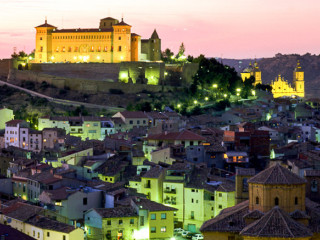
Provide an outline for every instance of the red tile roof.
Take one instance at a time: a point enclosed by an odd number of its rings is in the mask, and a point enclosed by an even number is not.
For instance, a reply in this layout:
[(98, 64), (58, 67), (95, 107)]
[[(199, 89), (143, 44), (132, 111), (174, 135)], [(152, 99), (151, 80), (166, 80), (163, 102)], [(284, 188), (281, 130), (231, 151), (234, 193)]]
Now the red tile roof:
[(204, 141), (207, 139), (193, 132), (188, 130), (185, 130), (180, 132), (161, 133), (161, 134), (150, 135), (146, 138), (149, 140), (191, 140)]
[(10, 126), (8, 125), (13, 126), (18, 126), (16, 125), (22, 122), (24, 122), (24, 120), (11, 120), (5, 123), (7, 124), (5, 125)]
[(144, 112), (140, 111), (123, 111), (125, 112), (121, 112), (121, 115), (125, 118), (148, 118), (146, 114)]

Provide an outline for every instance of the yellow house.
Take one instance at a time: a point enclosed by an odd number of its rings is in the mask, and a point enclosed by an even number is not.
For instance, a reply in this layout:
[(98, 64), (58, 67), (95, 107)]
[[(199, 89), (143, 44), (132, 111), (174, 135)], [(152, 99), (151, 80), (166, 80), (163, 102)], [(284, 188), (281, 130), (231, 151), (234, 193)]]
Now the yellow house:
[(82, 157), (89, 156), (93, 156), (93, 148), (88, 148), (88, 149), (81, 150), (83, 149), (77, 150), (72, 150), (65, 152), (62, 153), (60, 157), (57, 158), (57, 160), (52, 161), (44, 159), (42, 162), (50, 162), (54, 168), (61, 167), (63, 163), (65, 163), (73, 165), (77, 165), (77, 164), (81, 159)]
[(144, 112), (140, 111), (124, 111), (122, 112), (118, 112), (112, 116), (112, 119), (121, 119), (123, 123), (121, 129), (125, 131), (128, 130), (129, 130), (135, 127), (147, 127), (149, 123), (148, 122), (148, 117)]
[(305, 195), (306, 180), (295, 174), (278, 164), (275, 165), (261, 172), (248, 180), (249, 200), (240, 203), (232, 207), (225, 209), (216, 217), (205, 222), (200, 229), (204, 236), (204, 239), (242, 239), (246, 240), (257, 239), (267, 239), (271, 240), (282, 239), (288, 239), (292, 240), (297, 239), (309, 240), (314, 239), (320, 239), (317, 228), (320, 218), (320, 214), (314, 214), (320, 205), (307, 199)]
[(42, 240), (54, 240), (58, 239), (65, 240), (73, 240), (84, 239), (84, 233), (82, 229), (63, 223), (53, 220), (38, 214), (44, 213), (44, 209), (39, 207), (20, 202), (17, 202), (2, 210), (0, 217), (1, 224), (6, 224), (34, 238)]
[(119, 237), (125, 239), (134, 239), (134, 232), (138, 230), (138, 220), (139, 220), (137, 212), (131, 207), (118, 207), (116, 208), (96, 208), (89, 210), (85, 213), (85, 228), (87, 235), (87, 239), (116, 239)]
[(65, 129), (67, 135), (68, 134), (70, 133), (70, 126), (68, 117), (39, 117), (38, 120), (38, 130), (42, 131), (43, 129), (48, 128), (58, 128)]
[(235, 194), (235, 190), (234, 186), (235, 185), (231, 186), (227, 184), (223, 184), (219, 186), (219, 187), (215, 192), (214, 197), (215, 195), (214, 212), (214, 217), (218, 215), (222, 209), (228, 208), (234, 206), (236, 203)]
[(14, 117), (13, 110), (6, 108), (0, 108), (0, 130), (3, 129), (5, 129), (5, 123), (9, 121), (14, 119)]
[(140, 192), (138, 192), (144, 194), (148, 197), (147, 198), (158, 203), (162, 203), (163, 201), (163, 184), (164, 176), (165, 172), (163, 168), (157, 166), (152, 168), (148, 171), (142, 176), (141, 175)]
[(134, 234), (135, 239), (169, 239), (173, 237), (174, 225), (174, 213), (177, 209), (170, 207), (164, 205), (147, 199), (141, 198), (133, 198), (131, 201), (131, 205), (135, 208), (138, 213), (139, 217), (139, 227), (138, 231), (135, 231)]

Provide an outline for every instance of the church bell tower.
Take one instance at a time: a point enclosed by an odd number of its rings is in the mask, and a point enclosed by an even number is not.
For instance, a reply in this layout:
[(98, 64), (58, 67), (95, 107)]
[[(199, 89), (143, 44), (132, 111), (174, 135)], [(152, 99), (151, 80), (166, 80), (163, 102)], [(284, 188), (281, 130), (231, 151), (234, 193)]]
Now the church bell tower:
[(301, 67), (300, 64), (299, 60), (298, 60), (296, 68), (294, 69), (293, 76), (293, 88), (295, 89), (296, 93), (296, 95), (300, 97), (304, 97), (305, 96), (304, 79), (304, 72)]

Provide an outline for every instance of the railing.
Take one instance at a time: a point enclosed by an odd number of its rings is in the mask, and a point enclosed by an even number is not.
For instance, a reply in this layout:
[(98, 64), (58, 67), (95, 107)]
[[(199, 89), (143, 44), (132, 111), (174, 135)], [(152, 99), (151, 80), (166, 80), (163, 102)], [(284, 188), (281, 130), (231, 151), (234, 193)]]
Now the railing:
[(165, 188), (164, 193), (172, 194), (176, 194), (176, 189), (166, 189)]

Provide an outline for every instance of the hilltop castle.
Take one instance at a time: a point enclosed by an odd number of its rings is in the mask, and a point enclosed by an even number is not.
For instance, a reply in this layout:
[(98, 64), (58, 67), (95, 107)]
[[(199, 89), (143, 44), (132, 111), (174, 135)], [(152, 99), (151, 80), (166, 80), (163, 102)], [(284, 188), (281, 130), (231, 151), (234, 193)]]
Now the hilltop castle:
[[(273, 81), (271, 83), (272, 90), (273, 96), (273, 98), (298, 96), (303, 98), (305, 96), (304, 79), (304, 73), (300, 65), (300, 62), (298, 61), (293, 73), (293, 83), (292, 85), (287, 81), (280, 75)], [(241, 74), (241, 75), (243, 81), (247, 78), (254, 76), (255, 78), (254, 86), (258, 84), (262, 84), (261, 72), (256, 62), (255, 62), (253, 67), (250, 62), (249, 67), (244, 70)]]
[(131, 26), (122, 20), (120, 22), (116, 19), (109, 17), (100, 20), (99, 28), (81, 29), (82, 28), (70, 29), (59, 29), (52, 25), (48, 24), (46, 19), (45, 23), (36, 27), (36, 36), (35, 63), (58, 62), (95, 62), (116, 63), (126, 61), (157, 61), (161, 60), (161, 41), (155, 29), (150, 39), (141, 39), (141, 36), (131, 32)]

